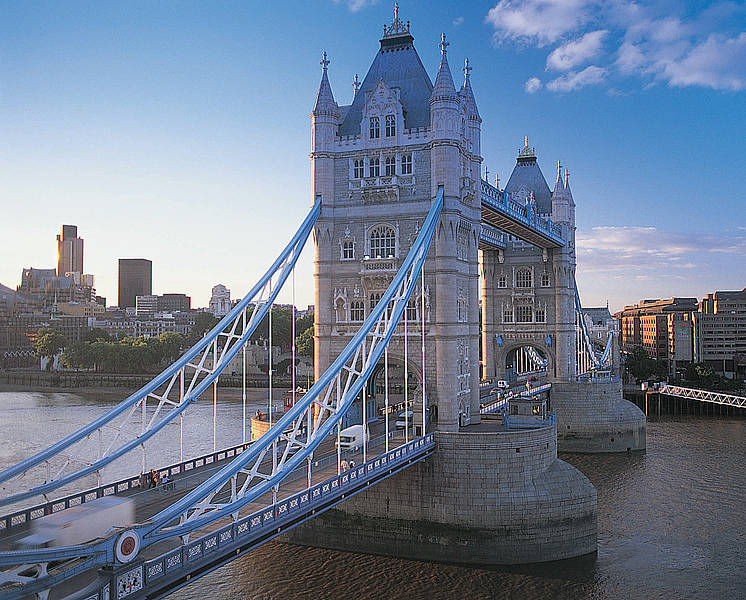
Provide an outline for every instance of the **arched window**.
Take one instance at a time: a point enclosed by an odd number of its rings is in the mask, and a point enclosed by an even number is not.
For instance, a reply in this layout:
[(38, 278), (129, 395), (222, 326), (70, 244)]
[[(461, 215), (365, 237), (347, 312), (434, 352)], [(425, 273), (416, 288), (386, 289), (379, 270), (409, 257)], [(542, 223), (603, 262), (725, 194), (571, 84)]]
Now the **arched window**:
[(499, 274), (497, 280), (497, 287), (500, 288), (506, 288), (507, 286), (507, 278), (505, 274)]
[(530, 269), (519, 269), (516, 273), (516, 288), (532, 288), (532, 277)]
[(401, 159), (401, 175), (412, 175), (412, 156), (411, 152), (406, 154), (402, 154)]
[(541, 287), (549, 287), (550, 285), (550, 278), (549, 273), (545, 272), (543, 272), (541, 276)]
[(540, 323), (544, 323), (546, 320), (546, 313), (545, 308), (541, 307), (542, 308), (537, 308), (535, 312), (536, 322)]
[(380, 161), (379, 157), (371, 157), (369, 160), (369, 177), (380, 177)]
[(355, 159), (353, 163), (353, 179), (361, 179), (364, 175), (364, 159)]
[(516, 322), (523, 323), (532, 322), (532, 310), (531, 306), (527, 305), (520, 305), (516, 307)]
[(408, 303), (406, 311), (406, 315), (407, 321), (411, 322), (415, 322), (418, 320), (417, 315), (417, 300), (410, 299)]
[(382, 294), (378, 293), (371, 293), (369, 297), (369, 309), (372, 311), (380, 300)]
[(396, 241), (396, 237), (394, 229), (385, 225), (380, 225), (373, 228), (370, 234), (370, 254), (371, 258), (386, 258), (395, 256)]
[(396, 174), (396, 156), (386, 156), (384, 161), (385, 169), (385, 176), (392, 176)]
[(343, 239), (342, 242), (342, 260), (349, 260), (354, 259), (354, 241), (351, 239)]
[(363, 321), (365, 313), (364, 301), (354, 301), (351, 303), (350, 314), (350, 321)]
[(370, 118), (370, 139), (380, 138), (380, 121), (379, 117), (375, 116)]
[(386, 115), (386, 136), (391, 137), (396, 135), (396, 120), (394, 115)]
[(510, 308), (505, 308), (503, 311), (503, 322), (505, 323), (509, 323), (513, 322), (513, 312), (512, 307), (508, 307)]

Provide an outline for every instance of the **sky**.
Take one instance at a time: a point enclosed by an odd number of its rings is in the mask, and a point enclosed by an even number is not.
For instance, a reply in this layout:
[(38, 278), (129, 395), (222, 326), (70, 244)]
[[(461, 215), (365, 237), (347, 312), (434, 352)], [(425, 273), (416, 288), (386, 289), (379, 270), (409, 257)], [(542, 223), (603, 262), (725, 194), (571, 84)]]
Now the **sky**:
[[(383, 24), (391, 22), (393, 4), (382, 0), (244, 1), (0, 2), (0, 283), (15, 288), (23, 267), (54, 268), (60, 224), (75, 224), (85, 241), (85, 271), (95, 274), (98, 292), (116, 305), (117, 258), (145, 258), (153, 260), (153, 293), (186, 292), (195, 306), (206, 306), (212, 285), (224, 283), (236, 298), (244, 294), (268, 267), (302, 221), (310, 205), (310, 113), (321, 77), (321, 51), (328, 52), (330, 81), (338, 104), (351, 102), (353, 75), (363, 78), (378, 49)], [(610, 305), (612, 311), (645, 298), (693, 296), (746, 286), (746, 3), (590, 0), (517, 0), (449, 2), (401, 0), (399, 17), (410, 21), (416, 48), (432, 79), (438, 66), (440, 33), (447, 35), (449, 64), (458, 83), (464, 59), (470, 58), (472, 85), (482, 119), (482, 154), (492, 182), (496, 173), (505, 184), (526, 135), (552, 188), (558, 159), (568, 170), (576, 204), (578, 284), (584, 306)], [(311, 241), (298, 266), (297, 305), (313, 303)]]

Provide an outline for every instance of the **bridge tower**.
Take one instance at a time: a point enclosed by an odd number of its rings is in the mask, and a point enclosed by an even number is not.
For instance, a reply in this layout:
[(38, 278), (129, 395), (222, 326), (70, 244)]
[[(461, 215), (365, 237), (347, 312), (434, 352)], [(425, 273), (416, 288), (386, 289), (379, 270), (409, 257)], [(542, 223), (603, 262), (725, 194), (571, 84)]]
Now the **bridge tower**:
[(574, 277), (576, 265), (575, 250), (575, 206), (571, 191), (559, 164), (554, 190), (550, 190), (539, 167), (535, 151), (526, 138), (523, 147), (519, 149), (516, 164), (505, 188), (515, 202), (528, 206), (540, 216), (560, 227), (566, 245), (560, 248), (542, 249), (509, 236), (505, 250), (483, 250), (481, 254), (483, 323), (483, 374), (485, 378), (507, 379), (512, 375), (517, 365), (513, 364), (515, 352), (525, 346), (535, 347), (547, 360), (550, 380), (570, 381), (575, 379), (575, 342), (576, 338)]
[[(447, 59), (447, 40), (441, 38), (441, 59), (434, 86), (415, 49), (409, 27), (395, 15), (393, 22), (385, 28), (380, 47), (361, 85), (355, 76), (351, 105), (337, 105), (328, 78), (326, 53), (322, 60), (322, 77), (312, 115), (312, 183), (314, 196), (322, 197), (322, 212), (315, 229), (315, 371), (318, 378), (349, 341), (390, 284), (426, 216), (439, 187), (444, 187), (444, 205), (438, 231), (425, 267), (425, 302), (413, 297), (408, 312), (408, 364), (421, 386), (423, 367), (421, 357), (421, 319), (424, 310), (426, 346), (424, 373), (432, 418), (437, 417), (438, 429), (454, 431), (462, 424), (479, 422), (479, 386), (478, 239), (481, 215), (479, 192), (481, 121), (470, 85), (468, 64), (462, 90), (456, 91)], [(389, 346), (389, 361), (401, 365), (404, 361), (404, 336), (401, 332)], [(367, 403), (368, 418), (375, 418), (375, 400)], [(423, 401), (419, 390), (410, 400)]]
[[(348, 342), (394, 276), (440, 187), (445, 192), (442, 212), (425, 268), (425, 302), (412, 301), (409, 343), (409, 369), (424, 375), (433, 417), (437, 411), (436, 449), (431, 457), (369, 488), (284, 535), (291, 542), (354, 551), (451, 562), (498, 564), (554, 560), (593, 552), (596, 548), (596, 493), (591, 483), (573, 467), (557, 459), (556, 428), (551, 419), (537, 429), (508, 430), (496, 422), (479, 421), (479, 244), (482, 214), (481, 155), (481, 120), (470, 81), (471, 66), (466, 61), (463, 84), (457, 92), (448, 63), (448, 42), (440, 37), (441, 58), (433, 85), (415, 50), (409, 24), (399, 20), (396, 7), (392, 24), (385, 26), (379, 49), (361, 86), (354, 79), (352, 104), (339, 107), (329, 85), (324, 57), (321, 83), (312, 115), (313, 194), (322, 196), (322, 211), (315, 230), (316, 257), (315, 369), (318, 377)], [(402, 363), (405, 338), (400, 334), (389, 343), (389, 359)], [(424, 369), (419, 355), (421, 311), (425, 316), (426, 354)]]

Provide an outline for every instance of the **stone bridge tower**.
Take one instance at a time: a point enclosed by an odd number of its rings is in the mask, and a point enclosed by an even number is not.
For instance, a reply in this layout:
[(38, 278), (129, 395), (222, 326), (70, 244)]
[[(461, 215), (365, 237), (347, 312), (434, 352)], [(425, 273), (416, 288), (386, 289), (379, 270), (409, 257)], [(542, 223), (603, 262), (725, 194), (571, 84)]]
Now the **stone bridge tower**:
[[(478, 242), (480, 223), (480, 118), (470, 83), (467, 62), (463, 87), (456, 91), (447, 59), (447, 42), (442, 37), (440, 66), (433, 85), (415, 49), (408, 23), (403, 23), (395, 12), (393, 23), (385, 27), (380, 47), (361, 85), (355, 75), (351, 105), (337, 105), (328, 78), (326, 53), (322, 60), (322, 79), (312, 113), (312, 183), (314, 196), (322, 197), (322, 212), (315, 229), (315, 371), (318, 378), (350, 340), (393, 279), (425, 219), (440, 186), (444, 188), (444, 209), (425, 267), (425, 303), (413, 295), (408, 312), (408, 366), (421, 382), (421, 317), (424, 311), (426, 342), (425, 378), (431, 412), (441, 430), (457, 430), (460, 424), (479, 421), (479, 295)], [(389, 347), (389, 360), (401, 364), (404, 356), (403, 333), (398, 333)], [(369, 417), (375, 418), (375, 405), (370, 402)], [(411, 399), (421, 403), (421, 391)]]
[(519, 151), (515, 167), (505, 188), (513, 200), (522, 205), (530, 203), (541, 218), (549, 219), (560, 228), (567, 244), (561, 248), (544, 250), (508, 235), (505, 251), (485, 250), (481, 253), (483, 325), (483, 373), (485, 378), (506, 379), (516, 367), (511, 363), (516, 350), (525, 346), (533, 347), (548, 360), (549, 379), (564, 381), (575, 381), (575, 344), (576, 340), (574, 280), (576, 264), (575, 253), (575, 208), (567, 173), (563, 174), (559, 164), (554, 190), (550, 190), (538, 165), (534, 148), (530, 147), (527, 138)]

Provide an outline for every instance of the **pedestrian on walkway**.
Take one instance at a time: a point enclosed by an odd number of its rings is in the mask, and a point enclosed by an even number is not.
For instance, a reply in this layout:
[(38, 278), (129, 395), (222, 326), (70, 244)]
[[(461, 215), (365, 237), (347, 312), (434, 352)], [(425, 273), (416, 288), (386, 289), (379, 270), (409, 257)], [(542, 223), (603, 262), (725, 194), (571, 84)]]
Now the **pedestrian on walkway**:
[(344, 472), (348, 470), (348, 464), (346, 460), (344, 458), (341, 462), (341, 472)]

